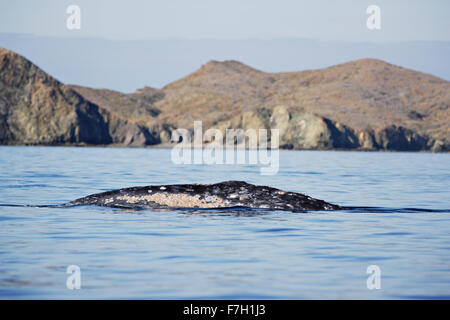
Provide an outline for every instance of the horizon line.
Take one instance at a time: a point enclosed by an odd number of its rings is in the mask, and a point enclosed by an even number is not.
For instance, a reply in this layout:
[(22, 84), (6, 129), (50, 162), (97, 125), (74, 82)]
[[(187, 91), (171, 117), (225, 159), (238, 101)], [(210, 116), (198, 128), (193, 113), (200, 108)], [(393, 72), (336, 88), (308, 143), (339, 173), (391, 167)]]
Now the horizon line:
[(234, 37), (226, 38), (196, 37), (169, 36), (163, 37), (133, 38), (135, 39), (118, 39), (97, 35), (99, 36), (83, 35), (48, 35), (31, 33), (17, 32), (4, 32), (0, 31), (0, 35), (23, 37), (33, 37), (52, 38), (64, 40), (80, 40), (84, 39), (101, 40), (114, 42), (153, 41), (169, 40), (188, 41), (277, 41), (282, 40), (305, 41), (329, 43), (356, 44), (356, 43), (363, 44), (377, 45), (399, 43), (450, 43), (450, 40), (384, 40), (338, 40), (303, 37), (284, 36), (268, 37), (257, 37), (235, 38)]

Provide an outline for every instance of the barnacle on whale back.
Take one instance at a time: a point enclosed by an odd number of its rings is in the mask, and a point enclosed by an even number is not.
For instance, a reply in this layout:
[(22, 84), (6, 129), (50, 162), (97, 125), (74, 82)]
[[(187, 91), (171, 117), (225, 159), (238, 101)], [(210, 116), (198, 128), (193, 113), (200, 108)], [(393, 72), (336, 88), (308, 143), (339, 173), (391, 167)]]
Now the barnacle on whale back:
[(125, 208), (220, 208), (245, 207), (259, 209), (285, 210), (297, 212), (313, 210), (338, 210), (339, 206), (299, 193), (285, 191), (271, 187), (255, 185), (240, 181), (228, 181), (214, 184), (190, 184), (156, 185), (126, 188), (95, 194), (69, 202), (65, 205), (94, 205)]

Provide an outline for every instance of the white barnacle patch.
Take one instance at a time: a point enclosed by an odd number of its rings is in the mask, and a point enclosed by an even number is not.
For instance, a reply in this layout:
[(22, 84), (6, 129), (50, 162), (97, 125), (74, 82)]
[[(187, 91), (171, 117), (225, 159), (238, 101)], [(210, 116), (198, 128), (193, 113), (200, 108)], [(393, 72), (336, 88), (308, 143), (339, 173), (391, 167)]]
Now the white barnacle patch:
[(151, 191), (149, 188), (148, 193), (152, 193), (152, 189)]
[(267, 209), (270, 208), (269, 205), (260, 205), (259, 208), (263, 209)]
[(228, 197), (229, 198), (233, 199), (238, 197), (238, 195), (236, 194), (232, 194), (228, 195)]
[(284, 191), (278, 190), (280, 191), (275, 192), (280, 195), (284, 195), (286, 193)]
[(109, 199), (105, 199), (104, 204), (108, 204), (113, 202), (115, 200), (112, 198), (107, 198)]
[(205, 196), (205, 201), (208, 203), (213, 203), (217, 201), (217, 197), (215, 196), (207, 196), (206, 198)]
[(123, 200), (127, 202), (132, 204), (139, 203), (154, 203), (171, 207), (198, 208), (210, 208), (221, 207), (225, 206), (221, 198), (215, 196), (207, 197), (210, 199), (200, 199), (200, 195), (192, 195), (181, 193), (175, 193), (171, 194), (163, 193), (154, 193), (150, 195), (134, 196), (125, 195), (116, 198), (119, 200)]
[(167, 188), (163, 186), (162, 187), (161, 185), (160, 190), (166, 190)]

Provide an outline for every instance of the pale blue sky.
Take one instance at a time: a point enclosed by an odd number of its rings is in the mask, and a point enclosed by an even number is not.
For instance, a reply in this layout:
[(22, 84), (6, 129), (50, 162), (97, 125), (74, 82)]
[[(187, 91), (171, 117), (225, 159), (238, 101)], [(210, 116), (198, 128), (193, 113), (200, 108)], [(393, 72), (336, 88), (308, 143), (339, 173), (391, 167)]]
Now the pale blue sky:
[[(145, 85), (161, 87), (194, 71), (209, 60), (237, 60), (264, 71), (276, 72), (323, 68), (331, 65), (368, 57), (380, 59), (405, 67), (432, 74), (450, 80), (450, 65), (447, 60), (450, 55), (450, 0), (313, 0), (309, 1), (295, 0), (77, 0), (0, 0), (0, 46), (23, 55), (58, 79), (66, 83), (131, 92)], [(71, 31), (66, 28), (67, 6), (77, 4), (81, 9), (81, 30)], [(367, 30), (367, 7), (373, 3), (381, 8), (381, 30)]]
[[(290, 0), (131, 0), (123, 1), (97, 0), (0, 0), (0, 33), (30, 33), (43, 36), (69, 36), (98, 37), (119, 40), (174, 37), (181, 38), (238, 39), (309, 38), (328, 41), (369, 41), (382, 42), (427, 40), (450, 41), (450, 0), (391, 0), (387, 1), (375, 0), (316, 0), (312, 1)], [(76, 4), (80, 6), (82, 15), (82, 26), (80, 31), (67, 31), (65, 22), (67, 18), (66, 9), (69, 4)], [(382, 29), (377, 31), (368, 31), (365, 23), (367, 18), (366, 9), (369, 4), (375, 4), (381, 7)]]

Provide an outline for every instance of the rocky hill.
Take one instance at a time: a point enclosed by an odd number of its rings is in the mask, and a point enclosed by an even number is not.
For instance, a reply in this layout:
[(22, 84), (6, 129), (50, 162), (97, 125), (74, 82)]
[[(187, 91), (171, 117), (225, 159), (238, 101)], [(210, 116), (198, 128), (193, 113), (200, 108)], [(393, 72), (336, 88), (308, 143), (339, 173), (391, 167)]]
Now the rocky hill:
[(280, 132), (280, 146), (284, 148), (309, 149), (412, 150), (450, 151), (450, 83), (437, 77), (392, 65), (379, 60), (363, 59), (319, 70), (282, 73), (265, 73), (235, 61), (210, 61), (193, 73), (160, 89), (146, 87), (130, 94), (61, 84), (22, 57), (9, 51), (0, 48), (0, 144), (116, 144), (138, 146), (169, 143), (172, 128), (192, 129), (194, 120), (203, 120), (203, 130), (213, 127), (223, 130), (230, 128), (278, 128)]
[(115, 112), (114, 108), (102, 108), (90, 101), (68, 86), (61, 83), (44, 72), (25, 58), (13, 52), (0, 48), (0, 144), (60, 145), (65, 144), (75, 144), (100, 145), (119, 144), (140, 146), (155, 144), (161, 141), (152, 133), (150, 128), (140, 125), (124, 112)]
[(45, 73), (26, 59), (10, 51), (0, 49), (0, 144), (61, 144), (66, 143), (107, 144), (111, 142), (107, 126), (97, 106), (86, 100), (78, 94)]
[[(284, 73), (267, 73), (256, 70), (236, 61), (209, 62), (193, 73), (164, 87), (165, 97), (154, 105), (161, 110), (161, 118), (183, 127), (191, 125), (194, 119), (203, 119), (207, 126), (253, 128), (264, 126), (280, 129), (281, 140), (280, 145), (287, 148), (304, 149), (325, 149), (334, 148), (380, 150), (427, 150), (442, 151), (450, 149), (450, 82), (435, 77), (396, 66), (374, 59), (363, 59), (319, 70)], [(180, 118), (174, 114), (184, 114)]]

